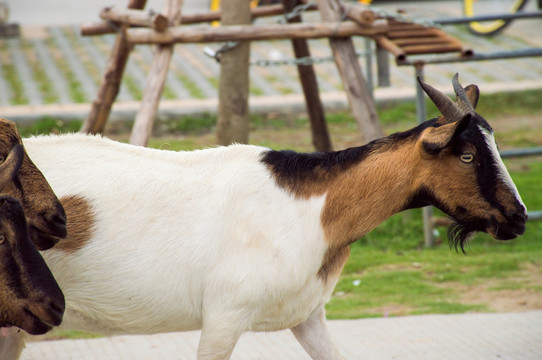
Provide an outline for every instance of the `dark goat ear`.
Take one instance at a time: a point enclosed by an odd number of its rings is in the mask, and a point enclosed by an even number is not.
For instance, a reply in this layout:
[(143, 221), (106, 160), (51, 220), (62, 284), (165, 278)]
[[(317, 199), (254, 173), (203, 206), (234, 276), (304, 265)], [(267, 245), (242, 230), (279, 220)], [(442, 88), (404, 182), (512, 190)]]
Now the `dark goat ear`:
[(431, 155), (437, 155), (446, 147), (450, 144), (452, 140), (463, 132), (468, 126), (472, 117), (470, 114), (465, 114), (461, 119), (453, 123), (447, 124), (437, 127), (430, 127), (425, 130), (420, 139), (422, 143), (422, 147), (425, 152)]
[(2, 189), (10, 183), (13, 179), (17, 173), (22, 163), (24, 155), (24, 150), (22, 145), (18, 144), (13, 147), (4, 162), (0, 163), (0, 189)]
[(471, 84), (467, 86), (466, 85), (465, 90), (466, 94), (473, 108), (476, 108), (480, 93), (478, 86), (474, 84)]

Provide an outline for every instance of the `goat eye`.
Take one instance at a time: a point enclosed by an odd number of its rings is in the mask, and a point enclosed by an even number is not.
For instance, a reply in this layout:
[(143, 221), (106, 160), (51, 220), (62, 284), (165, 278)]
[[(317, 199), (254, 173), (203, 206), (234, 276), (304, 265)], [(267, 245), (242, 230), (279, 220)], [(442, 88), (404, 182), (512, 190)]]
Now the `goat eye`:
[(4, 235), (2, 234), (0, 234), (0, 244), (3, 244), (4, 243), (6, 239)]
[(474, 159), (474, 155), (470, 154), (463, 154), (460, 156), (460, 160), (465, 163), (469, 163), (473, 161)]

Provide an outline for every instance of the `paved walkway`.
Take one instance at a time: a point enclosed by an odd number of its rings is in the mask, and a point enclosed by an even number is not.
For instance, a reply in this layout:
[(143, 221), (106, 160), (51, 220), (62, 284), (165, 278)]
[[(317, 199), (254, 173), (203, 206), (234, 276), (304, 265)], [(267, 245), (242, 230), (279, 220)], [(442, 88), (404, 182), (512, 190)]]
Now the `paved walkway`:
[[(492, 314), (432, 315), (356, 320), (343, 320), (329, 321), (329, 329), (336, 344), (348, 360), (370, 359), (375, 360), (463, 360), (538, 360), (542, 358), (542, 311), (520, 313)], [(124, 336), (86, 340), (69, 340), (29, 343), (23, 353), (22, 360), (89, 360), (93, 359), (108, 360), (195, 359), (199, 332), (161, 334), (150, 336)], [(288, 330), (274, 333), (247, 333), (242, 336), (233, 353), (232, 360), (299, 360), (310, 359)]]

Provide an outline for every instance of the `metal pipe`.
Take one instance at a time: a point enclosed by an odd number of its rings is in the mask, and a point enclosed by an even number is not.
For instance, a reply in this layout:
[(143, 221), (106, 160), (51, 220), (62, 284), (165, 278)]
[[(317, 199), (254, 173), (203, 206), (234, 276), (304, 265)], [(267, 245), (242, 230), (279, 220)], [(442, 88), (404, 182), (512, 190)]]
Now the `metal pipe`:
[(515, 149), (505, 150), (500, 152), (502, 158), (519, 157), (531, 156), (538, 155), (542, 155), (542, 147), (537, 147), (535, 148), (527, 148)]
[(397, 65), (403, 66), (406, 65), (412, 65), (416, 66), (420, 64), (434, 64), (449, 63), (473, 61), (478, 61), (513, 58), (542, 56), (542, 48), (531, 48), (527, 49), (521, 49), (509, 51), (500, 51), (488, 53), (475, 53), (471, 55), (459, 56), (445, 56), (428, 59), (415, 59), (411, 60), (407, 58), (403, 59), (397, 60)]
[(446, 18), (431, 20), (431, 22), (441, 25), (446, 25), (467, 23), (474, 22), (486, 21), (499, 20), (507, 20), (527, 18), (533, 18), (542, 17), (542, 11), (537, 11), (533, 12), (520, 12), (512, 14), (507, 13), (499, 14), (485, 15), (469, 17), (464, 17)]
[[(426, 247), (431, 247), (435, 246), (434, 231), (434, 226), (432, 221), (433, 213), (433, 207), (427, 206), (422, 209), (423, 220), (424, 236), (424, 242)], [(422, 123), (426, 121), (427, 113), (425, 99), (425, 94), (423, 90), (417, 80), (415, 78), (416, 88), (416, 108), (418, 123)], [(418, 78), (419, 77), (423, 82), (424, 76), (423, 69), (423, 65), (416, 65), (415, 68), (415, 77)]]
[(365, 37), (364, 40), (365, 48), (366, 52), (365, 59), (366, 72), (366, 76), (368, 91), (373, 101), (374, 101), (374, 82), (372, 68), (372, 51), (371, 47), (373, 42), (371, 38)]

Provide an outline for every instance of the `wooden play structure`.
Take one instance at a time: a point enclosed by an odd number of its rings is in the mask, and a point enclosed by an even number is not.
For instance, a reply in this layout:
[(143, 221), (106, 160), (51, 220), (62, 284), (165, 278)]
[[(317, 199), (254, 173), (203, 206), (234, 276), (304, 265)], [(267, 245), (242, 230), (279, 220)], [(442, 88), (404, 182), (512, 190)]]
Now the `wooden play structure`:
[[(460, 42), (438, 29), (377, 15), (368, 8), (339, 0), (316, 0), (314, 4), (299, 0), (282, 0), (282, 4), (262, 6), (251, 9), (252, 18), (288, 14), (286, 23), (269, 25), (187, 26), (191, 24), (221, 20), (221, 13), (217, 11), (200, 14), (181, 14), (182, 0), (167, 0), (163, 14), (144, 11), (146, 0), (130, 0), (127, 9), (104, 8), (99, 15), (105, 21), (82, 25), (82, 35), (99, 35), (109, 33), (117, 33), (116, 41), (109, 58), (99, 91), (81, 131), (89, 133), (99, 133), (103, 131), (113, 103), (118, 93), (125, 66), (132, 47), (137, 44), (156, 45), (157, 49), (149, 72), (140, 107), (136, 117), (130, 140), (131, 144), (146, 145), (151, 132), (174, 46), (179, 43), (191, 43), (291, 39), (296, 59), (311, 57), (307, 39), (316, 38), (329, 38), (333, 56), (354, 117), (365, 142), (381, 136), (382, 132), (370, 93), (358, 61), (357, 55), (351, 38), (355, 36), (368, 37), (375, 40), (378, 48), (387, 50), (400, 60), (411, 54), (455, 52), (468, 56), (472, 52), (464, 49)], [(318, 88), (316, 76), (312, 65), (298, 65), (298, 71), (311, 123), (313, 142), (318, 151), (332, 150)], [(320, 11), (321, 23), (302, 23), (301, 15), (295, 11), (300, 7), (305, 11)]]

